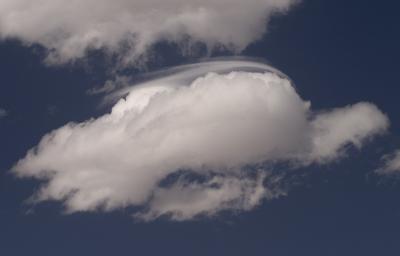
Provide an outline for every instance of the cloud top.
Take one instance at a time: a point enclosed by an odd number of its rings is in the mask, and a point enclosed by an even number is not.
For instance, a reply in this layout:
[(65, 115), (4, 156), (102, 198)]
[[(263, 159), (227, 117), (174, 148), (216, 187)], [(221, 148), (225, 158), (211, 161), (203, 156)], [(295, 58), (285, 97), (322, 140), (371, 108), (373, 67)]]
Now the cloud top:
[(2, 0), (0, 4), (0, 38), (18, 38), (28, 44), (40, 44), (49, 50), (47, 61), (51, 63), (61, 63), (85, 56), (88, 49), (104, 49), (110, 53), (121, 53), (122, 62), (129, 62), (134, 61), (143, 54), (155, 43), (161, 41), (167, 41), (177, 43), (189, 49), (191, 43), (199, 42), (203, 43), (210, 49), (217, 47), (223, 47), (235, 51), (241, 51), (248, 45), (262, 37), (266, 30), (266, 24), (273, 14), (286, 12), (297, 0), (162, 0), (72, 0), (68, 1), (60, 0), (43, 0), (39, 1), (21, 0)]
[[(97, 119), (92, 119), (82, 123), (70, 123), (44, 136), (40, 143), (13, 167), (13, 173), (21, 177), (32, 177), (46, 181), (35, 195), (35, 201), (54, 200), (63, 201), (68, 212), (118, 209), (129, 206), (139, 206), (144, 208), (134, 216), (148, 221), (166, 214), (176, 220), (185, 220), (201, 215), (213, 215), (223, 210), (251, 210), (265, 198), (273, 198), (284, 193), (276, 184), (277, 179), (264, 167), (284, 162), (291, 162), (292, 166), (316, 163), (326, 163), (344, 156), (348, 145), (360, 147), (366, 139), (384, 132), (389, 125), (386, 116), (371, 103), (362, 103), (318, 113), (311, 111), (309, 102), (302, 100), (288, 79), (273, 72), (257, 72), (234, 71), (226, 73), (209, 73), (184, 84), (182, 78), (190, 76), (196, 71), (189, 69), (179, 73), (129, 88), (128, 95), (117, 102), (109, 113)], [(208, 63), (196, 64), (206, 67)]]

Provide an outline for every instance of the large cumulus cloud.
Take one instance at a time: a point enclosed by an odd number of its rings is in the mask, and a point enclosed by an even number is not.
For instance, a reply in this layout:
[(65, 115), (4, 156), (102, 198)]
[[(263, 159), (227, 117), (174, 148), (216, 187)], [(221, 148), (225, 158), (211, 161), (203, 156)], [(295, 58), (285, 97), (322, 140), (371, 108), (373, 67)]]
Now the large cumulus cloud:
[[(273, 198), (286, 192), (279, 188), (279, 176), (271, 175), (268, 168), (278, 163), (290, 163), (287, 168), (312, 164), (324, 164), (344, 156), (348, 145), (361, 146), (365, 140), (385, 131), (389, 125), (387, 118), (374, 104), (363, 102), (337, 109), (314, 112), (310, 107), (310, 103), (301, 99), (289, 79), (274, 72), (254, 72), (234, 71), (222, 74), (211, 72), (192, 81), (182, 80), (183, 74), (194, 74), (193, 70), (186, 70), (179, 73), (129, 88), (127, 96), (119, 100), (107, 115), (81, 123), (70, 123), (44, 136), (40, 143), (13, 167), (13, 172), (20, 177), (32, 177), (46, 181), (34, 197), (34, 201), (55, 200), (64, 202), (67, 212), (103, 210), (110, 210), (131, 206), (139, 206), (143, 208), (134, 215), (147, 221), (166, 214), (177, 220), (189, 219), (199, 215), (212, 215), (222, 210), (249, 210), (256, 206), (265, 198)], [(214, 66), (209, 63), (197, 64), (197, 68)]]
[(130, 62), (146, 52), (149, 47), (156, 42), (162, 40), (179, 43), (186, 42), (202, 42), (210, 48), (219, 47), (225, 47), (235, 51), (240, 51), (250, 43), (260, 38), (266, 30), (266, 23), (273, 14), (287, 11), (297, 0), (165, 0), (161, 1), (157, 0), (42, 0), (38, 1), (24, 0), (1, 0), (0, 5), (0, 37), (21, 39), (28, 44), (37, 43), (47, 48), (51, 52), (47, 59), (50, 62), (64, 62), (82, 57), (88, 49), (105, 49), (112, 53), (124, 51), (123, 62)]

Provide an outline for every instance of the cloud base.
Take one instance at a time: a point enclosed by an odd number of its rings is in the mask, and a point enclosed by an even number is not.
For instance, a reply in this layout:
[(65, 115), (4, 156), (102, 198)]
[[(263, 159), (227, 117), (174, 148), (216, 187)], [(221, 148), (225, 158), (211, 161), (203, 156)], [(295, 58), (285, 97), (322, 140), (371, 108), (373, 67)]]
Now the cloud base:
[(17, 38), (28, 44), (38, 44), (48, 49), (47, 63), (64, 63), (84, 57), (89, 49), (101, 49), (111, 54), (117, 54), (122, 64), (132, 64), (147, 53), (151, 46), (158, 42), (163, 41), (171, 42), (180, 45), (182, 50), (189, 49), (191, 44), (198, 42), (203, 43), (210, 50), (220, 47), (239, 52), (252, 42), (261, 38), (266, 31), (266, 24), (273, 14), (287, 12), (298, 0), (292, 0), (165, 0), (161, 1), (151, 0), (72, 0), (68, 1), (60, 0), (42, 0), (38, 2), (33, 2), (29, 0), (2, 0), (0, 4), (0, 38)]

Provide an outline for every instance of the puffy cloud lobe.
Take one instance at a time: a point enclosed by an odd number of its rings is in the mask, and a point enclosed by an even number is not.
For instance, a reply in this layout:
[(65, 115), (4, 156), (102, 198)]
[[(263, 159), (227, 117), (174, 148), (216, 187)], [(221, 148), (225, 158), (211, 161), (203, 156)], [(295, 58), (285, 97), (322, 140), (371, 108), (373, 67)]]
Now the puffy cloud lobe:
[(299, 0), (165, 0), (72, 0), (68, 1), (60, 0), (43, 0), (39, 1), (21, 0), (2, 0), (0, 4), (0, 37), (7, 38), (18, 38), (29, 44), (37, 43), (50, 50), (49, 62), (64, 62), (83, 57), (88, 49), (105, 49), (112, 53), (124, 51), (122, 62), (129, 62), (144, 54), (151, 45), (162, 40), (179, 43), (186, 41), (204, 42), (209, 48), (220, 47), (225, 47), (238, 52), (243, 49), (250, 43), (258, 39), (264, 34), (267, 20), (275, 13), (281, 13), (286, 11)]
[[(68, 212), (80, 211), (109, 210), (130, 206), (141, 206), (145, 208), (135, 216), (149, 221), (165, 214), (176, 220), (189, 219), (199, 215), (212, 215), (222, 210), (248, 210), (258, 205), (262, 199), (275, 197), (285, 192), (271, 184), (271, 178), (265, 176), (269, 172), (255, 167), (280, 162), (290, 162), (302, 165), (329, 162), (345, 154), (345, 146), (351, 144), (359, 147), (365, 139), (383, 132), (388, 128), (388, 119), (371, 103), (361, 103), (316, 114), (310, 110), (310, 104), (301, 99), (287, 78), (272, 73), (233, 72), (226, 74), (209, 73), (184, 86), (174, 82), (173, 76), (130, 88), (129, 96), (116, 102), (110, 114), (78, 124), (70, 123), (46, 135), (37, 147), (33, 149), (15, 165), (12, 172), (22, 177), (33, 177), (47, 181), (35, 195), (35, 200), (59, 200), (64, 202)], [(193, 174), (203, 177), (202, 181), (178, 179), (162, 187), (161, 182), (179, 170), (186, 170)]]
[(372, 135), (379, 133), (387, 127), (389, 122), (386, 116), (382, 115), (380, 111), (375, 105), (368, 103), (359, 103), (354, 105), (336, 109), (325, 113), (319, 114), (311, 123), (314, 133), (312, 141), (313, 145), (313, 149), (311, 153), (311, 160), (319, 162), (329, 161), (339, 157), (344, 154), (344, 146), (348, 143), (350, 143), (358, 148), (361, 148), (363, 141)]

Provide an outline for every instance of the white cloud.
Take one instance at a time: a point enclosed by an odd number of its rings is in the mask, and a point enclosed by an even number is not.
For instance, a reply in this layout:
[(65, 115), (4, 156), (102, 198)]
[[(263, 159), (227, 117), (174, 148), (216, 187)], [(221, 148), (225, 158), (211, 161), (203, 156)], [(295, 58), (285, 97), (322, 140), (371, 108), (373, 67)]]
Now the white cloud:
[(313, 149), (311, 153), (311, 160), (319, 162), (329, 161), (339, 157), (344, 154), (344, 147), (348, 142), (358, 148), (362, 147), (362, 142), (370, 136), (380, 132), (384, 128), (387, 126), (388, 122), (387, 118), (383, 116), (377, 107), (372, 104), (363, 102), (354, 105), (336, 109), (328, 112), (317, 115), (313, 121), (311, 122), (314, 132), (312, 140), (313, 145)]
[[(167, 214), (174, 220), (189, 219), (199, 215), (213, 215), (222, 210), (249, 210), (259, 204), (263, 198), (272, 198), (283, 193), (262, 166), (285, 162), (301, 165), (329, 162), (345, 155), (345, 148), (349, 145), (360, 147), (366, 139), (384, 132), (389, 124), (387, 117), (371, 103), (361, 103), (320, 113), (310, 111), (310, 103), (302, 100), (288, 79), (273, 72), (256, 73), (252, 72), (232, 72), (225, 74), (210, 73), (188, 82), (187, 78), (213, 68), (222, 70), (223, 62), (195, 64), (182, 71), (123, 91), (130, 94), (124, 99), (120, 99), (113, 107), (111, 112), (97, 119), (92, 119), (80, 124), (70, 123), (46, 135), (39, 144), (14, 166), (13, 172), (21, 177), (32, 177), (47, 181), (35, 195), (36, 201), (49, 200), (63, 201), (68, 212), (82, 211), (109, 210), (131, 206), (141, 206), (145, 208), (135, 216), (148, 220)], [(201, 179), (181, 178), (162, 184), (170, 175), (176, 174), (178, 170), (185, 170)], [(233, 62), (227, 62), (226, 69), (234, 67)]]
[(399, 173), (400, 171), (400, 150), (398, 150), (393, 153), (388, 155), (385, 155), (383, 158), (384, 162), (383, 166), (379, 169), (378, 168), (377, 173), (382, 174), (386, 174), (384, 175)]
[(239, 52), (252, 42), (262, 37), (266, 29), (266, 23), (273, 14), (286, 12), (297, 0), (165, 0), (161, 1), (157, 0), (47, 0), (36, 1), (26, 0), (1, 0), (0, 5), (0, 37), (7, 38), (18, 38), (28, 44), (37, 43), (50, 50), (48, 62), (64, 62), (83, 57), (88, 49), (96, 49), (103, 48), (112, 53), (124, 51), (124, 62), (136, 61), (137, 57), (145, 53), (151, 45), (161, 40), (179, 43), (186, 42), (189, 36), (191, 42), (203, 42), (210, 48), (222, 46)]

